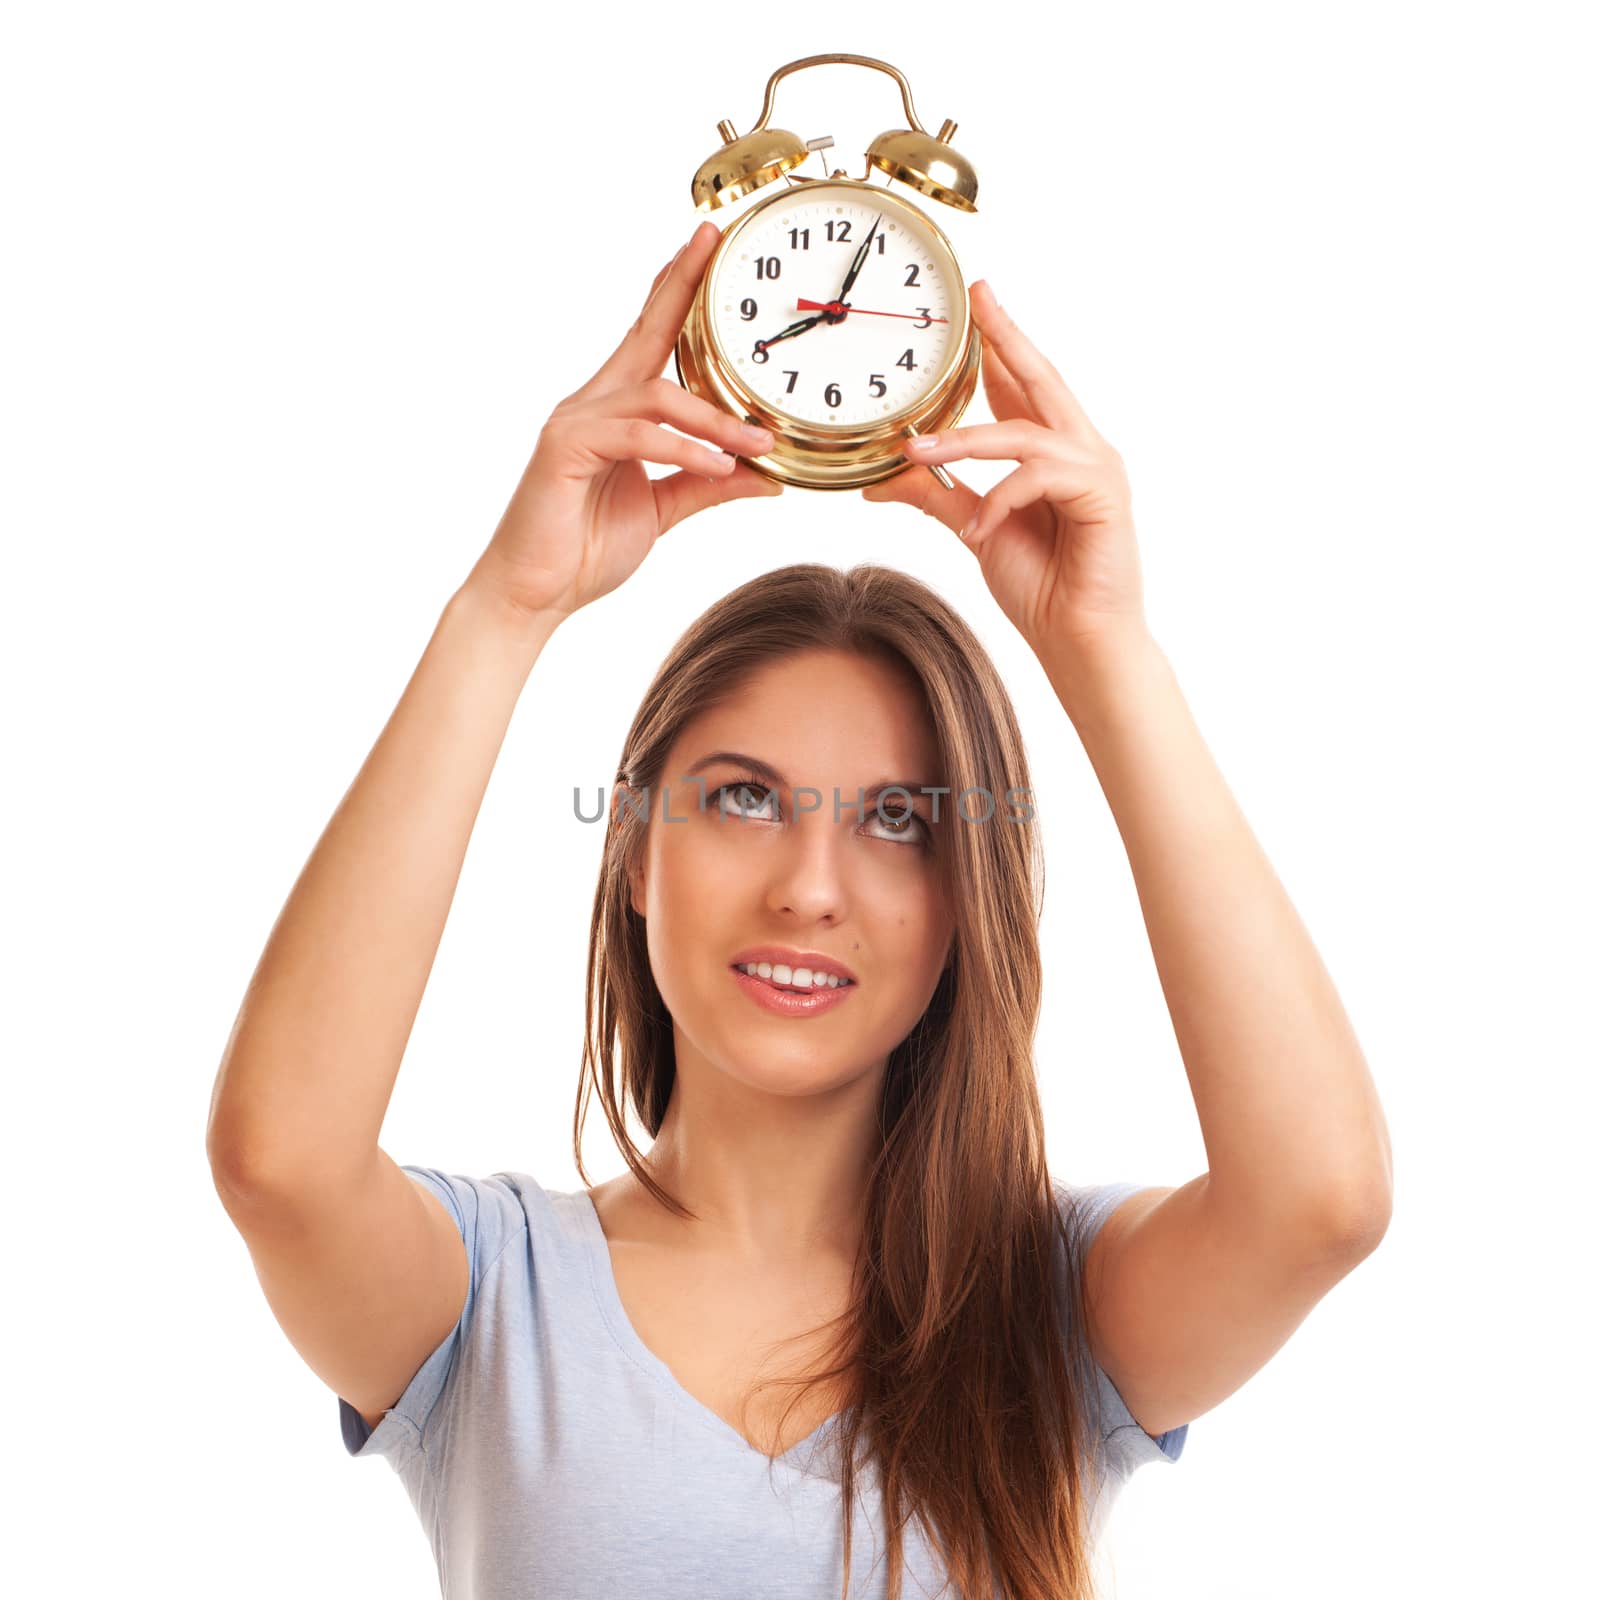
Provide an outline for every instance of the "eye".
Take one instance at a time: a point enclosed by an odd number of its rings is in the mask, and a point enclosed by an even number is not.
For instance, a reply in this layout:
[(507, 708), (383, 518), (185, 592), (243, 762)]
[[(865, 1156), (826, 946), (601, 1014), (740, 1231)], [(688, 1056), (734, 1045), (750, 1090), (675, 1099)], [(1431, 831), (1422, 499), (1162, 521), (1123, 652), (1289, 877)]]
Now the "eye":
[(888, 835), (894, 838), (913, 840), (924, 845), (931, 845), (931, 832), (927, 823), (912, 807), (905, 805), (880, 807), (874, 802), (868, 809), (872, 821), (888, 830)]
[[(718, 803), (718, 816), (736, 820), (779, 820), (765, 807), (776, 802), (776, 792), (759, 779), (752, 776), (731, 781), (710, 791)], [(867, 803), (867, 820), (886, 831), (877, 837), (917, 843), (925, 848), (932, 848), (932, 833), (927, 821), (910, 806), (889, 804), (882, 807), (881, 814), (877, 801)], [(750, 802), (737, 799), (747, 793), (756, 796), (760, 811)]]
[(730, 806), (724, 797), (749, 792), (759, 797), (762, 803), (776, 799), (775, 795), (756, 779), (747, 778), (724, 784), (715, 790), (714, 794), (719, 803), (719, 813), (742, 821), (748, 814), (742, 805)]

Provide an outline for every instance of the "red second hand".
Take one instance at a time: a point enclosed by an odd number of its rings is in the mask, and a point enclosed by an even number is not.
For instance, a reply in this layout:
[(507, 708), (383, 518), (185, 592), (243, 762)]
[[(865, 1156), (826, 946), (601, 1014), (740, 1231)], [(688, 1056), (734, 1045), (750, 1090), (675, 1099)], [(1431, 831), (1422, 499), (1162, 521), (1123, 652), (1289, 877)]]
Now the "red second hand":
[[(844, 309), (839, 302), (820, 303), (809, 299), (801, 298), (796, 302), (800, 310), (821, 310), (840, 314)], [(848, 314), (863, 314), (889, 316), (921, 321), (925, 320), (922, 316), (910, 314), (871, 310), (850, 306)], [(930, 322), (948, 322), (946, 318), (931, 318), (926, 320)]]

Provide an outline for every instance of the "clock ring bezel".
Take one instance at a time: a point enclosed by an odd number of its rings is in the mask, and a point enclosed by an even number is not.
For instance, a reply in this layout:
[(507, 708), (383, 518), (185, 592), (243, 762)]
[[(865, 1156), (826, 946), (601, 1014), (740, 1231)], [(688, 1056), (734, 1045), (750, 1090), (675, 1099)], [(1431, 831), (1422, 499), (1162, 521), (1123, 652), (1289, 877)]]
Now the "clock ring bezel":
[(759, 202), (727, 229), (708, 264), (673, 351), (679, 381), (685, 388), (730, 413), (770, 429), (778, 442), (765, 456), (744, 458), (753, 470), (781, 484), (812, 488), (855, 489), (915, 468), (904, 455), (904, 442), (919, 433), (941, 430), (955, 425), (975, 394), (981, 367), (981, 341), (971, 317), (965, 278), (954, 248), (937, 222), (909, 200), (869, 181), (841, 177), (803, 181), (809, 190), (850, 192), (868, 191), (873, 201), (895, 208), (930, 232), (947, 259), (953, 300), (959, 307), (959, 327), (948, 343), (946, 360), (918, 400), (873, 422), (817, 423), (780, 410), (744, 382), (713, 327), (709, 306), (716, 271), (749, 225), (770, 206), (792, 200), (796, 182)]

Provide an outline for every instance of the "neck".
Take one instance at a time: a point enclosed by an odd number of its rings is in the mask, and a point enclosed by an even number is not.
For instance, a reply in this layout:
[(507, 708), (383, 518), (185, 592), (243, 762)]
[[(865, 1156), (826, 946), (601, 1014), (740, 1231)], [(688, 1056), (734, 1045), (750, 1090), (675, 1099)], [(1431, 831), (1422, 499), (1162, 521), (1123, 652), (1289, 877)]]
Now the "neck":
[(653, 1178), (697, 1215), (683, 1224), (704, 1247), (768, 1264), (822, 1249), (852, 1258), (859, 1238), (868, 1167), (877, 1147), (877, 1107), (882, 1065), (832, 1089), (790, 1096), (753, 1088), (713, 1069), (678, 1073), (664, 1120), (645, 1160)]

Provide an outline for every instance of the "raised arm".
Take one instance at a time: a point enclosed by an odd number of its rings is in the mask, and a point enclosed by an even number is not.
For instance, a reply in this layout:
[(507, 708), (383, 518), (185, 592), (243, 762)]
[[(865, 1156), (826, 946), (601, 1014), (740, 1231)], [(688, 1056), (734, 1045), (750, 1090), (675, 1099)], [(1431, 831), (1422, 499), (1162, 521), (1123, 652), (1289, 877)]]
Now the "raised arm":
[[(271, 933), (228, 1040), (212, 1094), (206, 1144), (219, 1197), (245, 1240), (270, 1307), (298, 1352), (374, 1428), (459, 1320), (471, 1285), (465, 1236), (437, 1196), (408, 1178), (377, 1142), (483, 796), (522, 686), (559, 621), (629, 577), (661, 534), (697, 509), (778, 488), (732, 456), (656, 425), (664, 420), (735, 450), (770, 449), (772, 440), (744, 437), (737, 421), (659, 377), (718, 234), (706, 224), (657, 276), (643, 311), (596, 377), (555, 407), (487, 549), (446, 605), (399, 703), (305, 865)], [(678, 464), (680, 471), (651, 481), (642, 462)]]
[(446, 918), (477, 811), (520, 689), (556, 620), (522, 613), (477, 580), (451, 596), (401, 700), (296, 881), (266, 945), (233, 1028), (213, 1090), (206, 1144), (218, 1195), (249, 1249), (259, 1282), (280, 1325), (305, 1362), (374, 1429), (462, 1313), (470, 1266), (462, 1237), (437, 1198), (417, 1187), (378, 1146), (380, 1129)]
[[(306, 1181), (335, 1186), (368, 1172), (406, 1045), (434, 959), (483, 794), (523, 684), (558, 621), (624, 582), (667, 528), (705, 506), (779, 489), (729, 452), (771, 448), (771, 436), (751, 436), (736, 419), (659, 377), (717, 238), (715, 226), (704, 223), (654, 280), (648, 300), (619, 346), (589, 382), (555, 406), (493, 538), (444, 611), (399, 704), (315, 847), (274, 926), (225, 1048), (207, 1124), (207, 1150), (220, 1188), (233, 1193)], [(678, 465), (681, 471), (652, 481), (643, 470), (645, 460)], [(710, 445), (657, 426), (661, 421), (704, 437)]]
[(910, 440), (907, 457), (930, 465), (969, 458), (1015, 460), (1020, 465), (982, 496), (959, 479), (946, 489), (930, 473), (902, 474), (862, 492), (865, 499), (909, 502), (959, 532), (1000, 606), (1031, 645), (1093, 764), (1122, 836), (1203, 1135), (1209, 1170), (1180, 1187), (1152, 1187), (1123, 1200), (1096, 1235), (1083, 1261), (1091, 1345), (1144, 1430), (1157, 1435), (1201, 1415), (1243, 1384), (1286, 1340), (1321, 1297), (1378, 1245), (1390, 1221), (1393, 1183), (1390, 1139), (1375, 1084), (1329, 973), (1197, 730), (1170, 664), (1147, 629), (1129, 482), (1121, 456), (1099, 433), (1057, 371), (980, 281), (972, 286), (972, 311), (984, 341), (982, 371), (995, 421)]
[(206, 1145), (218, 1183), (236, 1191), (313, 1176), (320, 1185), (350, 1179), (369, 1165), (445, 924), (478, 810), (521, 689), (559, 617), (524, 611), (475, 574), (450, 597), (398, 705), (314, 848), (277, 919), (239, 1010), (214, 1084)]

